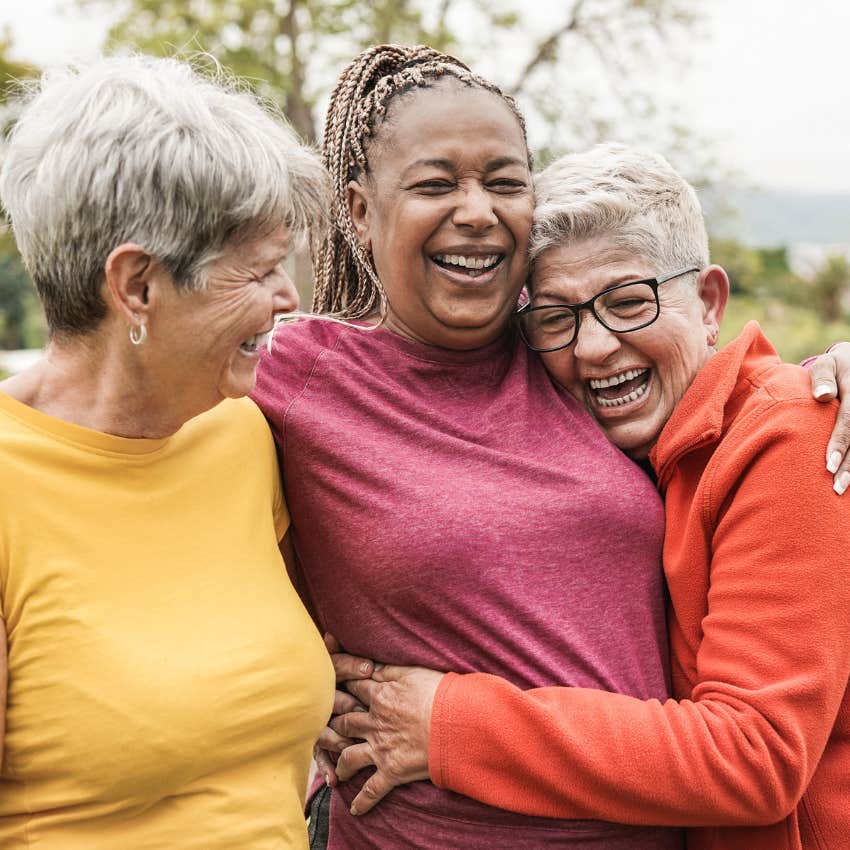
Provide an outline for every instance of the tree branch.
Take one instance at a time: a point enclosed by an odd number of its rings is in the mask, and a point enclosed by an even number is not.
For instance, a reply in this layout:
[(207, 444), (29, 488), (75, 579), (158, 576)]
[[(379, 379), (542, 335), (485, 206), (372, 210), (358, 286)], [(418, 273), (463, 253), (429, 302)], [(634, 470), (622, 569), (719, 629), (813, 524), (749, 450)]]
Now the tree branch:
[(515, 83), (506, 90), (512, 96), (518, 95), (534, 71), (541, 65), (552, 60), (560, 40), (566, 35), (578, 29), (580, 21), (580, 16), (585, 0), (577, 0), (567, 21), (560, 27), (552, 32), (538, 44), (536, 51), (519, 75)]

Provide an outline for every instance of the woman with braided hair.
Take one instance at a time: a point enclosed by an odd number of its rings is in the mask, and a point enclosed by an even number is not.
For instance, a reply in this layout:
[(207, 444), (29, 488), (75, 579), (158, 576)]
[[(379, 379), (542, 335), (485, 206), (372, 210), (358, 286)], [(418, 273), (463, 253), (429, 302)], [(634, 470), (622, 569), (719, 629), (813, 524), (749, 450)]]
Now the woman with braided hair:
[[(513, 101), (457, 60), (430, 48), (383, 45), (361, 53), (343, 72), (328, 106), (324, 156), (334, 184), (333, 228), (317, 252), (315, 310), (343, 321), (307, 320), (278, 328), (273, 349), (262, 358), (254, 397), (270, 421), (277, 442), (292, 521), (293, 573), (299, 591), (321, 627), (357, 656), (436, 669), (497, 674), (521, 689), (568, 684), (663, 700), (670, 689), (660, 557), (664, 518), (660, 500), (649, 478), (610, 443), (573, 397), (553, 384), (539, 359), (508, 327), (527, 273), (527, 250), (534, 199), (524, 122)], [(314, 798), (312, 827), (321, 822), (329, 799), (329, 833), (316, 832), (313, 845), (339, 850), (563, 848), (594, 850), (664, 850), (683, 846), (680, 830), (527, 816), (501, 811), (421, 781), (399, 788), (365, 817), (352, 817), (349, 810), (368, 773)]]
[[(573, 398), (553, 385), (540, 362), (507, 327), (526, 276), (533, 193), (524, 123), (512, 101), (456, 60), (429, 48), (382, 46), (364, 52), (344, 71), (330, 101), (324, 155), (334, 183), (334, 229), (318, 252), (315, 308), (371, 330), (310, 319), (277, 329), (273, 350), (261, 363), (254, 397), (270, 420), (279, 449), (297, 559), (295, 581), (318, 622), (350, 652), (395, 663), (495, 673), (524, 688), (571, 683), (661, 699), (667, 695), (668, 670), (659, 556), (663, 527), (662, 505), (649, 478), (610, 444)], [(682, 846), (679, 831), (529, 817), (503, 812), (421, 782), (398, 790), (364, 819), (348, 812), (365, 775), (332, 791), (328, 848), (589, 848), (659, 850)]]

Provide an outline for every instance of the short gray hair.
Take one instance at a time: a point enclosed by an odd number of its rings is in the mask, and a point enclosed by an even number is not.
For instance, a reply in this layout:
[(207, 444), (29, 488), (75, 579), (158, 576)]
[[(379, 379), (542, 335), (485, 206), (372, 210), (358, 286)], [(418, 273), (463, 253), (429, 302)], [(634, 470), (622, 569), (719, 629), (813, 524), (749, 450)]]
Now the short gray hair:
[(659, 155), (614, 144), (601, 144), (584, 153), (567, 155), (553, 162), (535, 178), (536, 204), (530, 247), (532, 262), (548, 249), (565, 243), (600, 237), (609, 238), (621, 249), (650, 261), (661, 272), (687, 266), (706, 267), (709, 262), (708, 238), (701, 208), (693, 187)]
[(239, 86), (208, 56), (193, 63), (142, 56), (101, 58), (90, 64), (49, 69), (24, 98), (24, 108), (11, 133), (0, 176), (0, 197), (11, 220), (17, 243), (44, 305), (50, 332), (81, 333), (95, 329), (107, 311), (101, 294), (106, 258), (116, 246), (130, 241), (138, 244), (162, 263), (178, 287), (197, 291), (205, 286), (204, 269), (231, 244), (245, 236), (267, 232), (285, 224), (297, 238), (323, 225), (329, 206), (329, 180), (317, 154), (301, 144), (281, 114)]

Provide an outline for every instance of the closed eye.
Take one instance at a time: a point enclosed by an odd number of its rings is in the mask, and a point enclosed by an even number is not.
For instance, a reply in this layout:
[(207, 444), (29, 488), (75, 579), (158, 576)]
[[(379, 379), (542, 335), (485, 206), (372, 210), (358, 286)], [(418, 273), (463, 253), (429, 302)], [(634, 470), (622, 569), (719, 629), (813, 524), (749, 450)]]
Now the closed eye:
[(456, 185), (452, 182), (447, 180), (433, 179), (431, 180), (421, 181), (413, 185), (411, 188), (418, 191), (428, 194), (439, 194), (453, 190)]
[(527, 184), (525, 181), (508, 178), (500, 178), (502, 179), (492, 180), (487, 182), (487, 188), (494, 191), (506, 194), (521, 192), (527, 188)]

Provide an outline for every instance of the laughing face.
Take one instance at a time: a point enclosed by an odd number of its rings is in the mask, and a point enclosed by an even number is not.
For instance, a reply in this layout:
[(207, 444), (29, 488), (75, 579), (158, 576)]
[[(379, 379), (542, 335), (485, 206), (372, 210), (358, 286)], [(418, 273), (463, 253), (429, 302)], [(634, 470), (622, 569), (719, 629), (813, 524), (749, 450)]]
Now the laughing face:
[(388, 300), (387, 327), (400, 335), (432, 345), (459, 350), (479, 348), (497, 338), (507, 323), (527, 273), (527, 246), (533, 207), (533, 197), (525, 143), (517, 118), (500, 96), (448, 80), (428, 89), (415, 90), (394, 102), (369, 151), (370, 174), (349, 186), (349, 205), (360, 240), (369, 247)]
[(270, 233), (249, 238), (232, 245), (205, 270), (206, 288), (199, 292), (178, 291), (170, 284), (158, 289), (159, 308), (151, 319), (146, 355), (163, 361), (154, 367), (160, 376), (160, 383), (192, 410), (205, 410), (227, 397), (234, 398), (248, 394), (253, 388), (259, 357), (258, 348), (272, 327), (275, 314), (289, 312), (298, 307), (298, 294), (281, 265), (289, 250), (289, 232), (282, 226)]
[[(570, 347), (541, 355), (550, 375), (588, 408), (614, 443), (633, 458), (646, 457), (674, 409), (711, 353), (725, 304), (728, 282), (721, 268), (713, 266), (701, 273), (696, 287), (690, 275), (662, 284), (659, 289), (660, 312), (656, 321), (645, 328), (627, 333), (613, 333), (602, 326), (588, 311), (582, 312), (577, 339)], [(532, 301), (536, 305), (581, 303), (615, 284), (654, 277), (672, 270), (656, 268), (646, 260), (617, 248), (610, 239), (598, 238), (549, 249), (535, 262)]]

